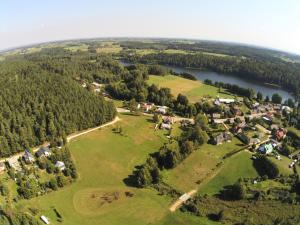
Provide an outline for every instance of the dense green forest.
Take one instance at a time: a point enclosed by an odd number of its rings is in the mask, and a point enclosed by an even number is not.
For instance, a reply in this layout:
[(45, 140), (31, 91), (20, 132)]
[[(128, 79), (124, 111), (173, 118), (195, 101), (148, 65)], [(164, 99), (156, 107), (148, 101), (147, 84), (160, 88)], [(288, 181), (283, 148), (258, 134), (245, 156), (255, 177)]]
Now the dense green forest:
[[(0, 102), (0, 156), (7, 156), (23, 150), (26, 148), (39, 145), (46, 141), (51, 141), (56, 140), (76, 131), (86, 129), (104, 123), (113, 119), (116, 114), (115, 108), (112, 103), (106, 102), (102, 96), (98, 96), (87, 89), (82, 88), (75, 79), (84, 80), (104, 80), (108, 77), (112, 77), (113, 65), (104, 62), (94, 63), (93, 67), (87, 61), (92, 60), (76, 54), (67, 53), (60, 49), (46, 50), (40, 53), (28, 55), (11, 57), (0, 63), (0, 85), (1, 89)], [(98, 71), (94, 67), (99, 67)]]

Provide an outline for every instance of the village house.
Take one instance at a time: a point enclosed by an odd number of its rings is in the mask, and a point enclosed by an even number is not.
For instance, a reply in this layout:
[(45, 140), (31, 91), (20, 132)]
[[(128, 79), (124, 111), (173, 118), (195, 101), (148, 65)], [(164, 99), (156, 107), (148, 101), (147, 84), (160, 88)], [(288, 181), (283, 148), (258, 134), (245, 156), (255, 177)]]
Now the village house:
[(280, 128), (276, 131), (275, 136), (277, 141), (281, 141), (285, 138), (286, 134), (286, 130), (285, 130), (281, 128)]
[(219, 145), (223, 143), (224, 142), (230, 142), (232, 140), (232, 136), (229, 134), (231, 133), (223, 132), (219, 134), (213, 138), (213, 142), (215, 145)]
[(163, 118), (163, 123), (172, 124), (174, 124), (174, 119), (172, 117), (168, 116), (167, 116)]
[(144, 112), (149, 112), (155, 105), (152, 103), (142, 103), (138, 105), (141, 105), (137, 108), (139, 109), (140, 108), (144, 110)]
[(273, 152), (273, 145), (271, 143), (267, 143), (262, 145), (258, 148), (258, 151), (263, 154), (269, 154)]
[(6, 169), (5, 163), (4, 162), (0, 162), (0, 174), (2, 174)]
[(234, 125), (231, 130), (232, 130), (232, 132), (236, 134), (244, 132), (243, 131), (243, 130), (247, 125), (245, 121), (241, 121), (243, 122)]
[(35, 161), (34, 156), (30, 153), (28, 149), (26, 149), (23, 156), (22, 157), (26, 163), (31, 163)]
[(16, 171), (22, 171), (22, 170), (21, 166), (18, 160), (19, 158), (19, 156), (12, 156), (14, 157), (10, 157), (7, 162), (8, 162), (9, 167), (14, 169)]
[(186, 127), (191, 125), (192, 123), (190, 120), (184, 119), (180, 121), (182, 127)]
[(165, 106), (157, 106), (157, 108), (156, 112), (163, 114), (166, 114), (168, 111), (169, 107)]
[(173, 127), (172, 126), (170, 123), (161, 123), (160, 128), (160, 129), (164, 129), (169, 130)]
[(35, 153), (38, 158), (43, 157), (41, 156), (45, 156), (47, 157), (51, 155), (51, 151), (49, 147), (48, 146), (46, 147), (44, 146), (42, 147)]
[(64, 162), (60, 161), (57, 161), (55, 165), (55, 167), (59, 169), (61, 171), (65, 169), (65, 165)]

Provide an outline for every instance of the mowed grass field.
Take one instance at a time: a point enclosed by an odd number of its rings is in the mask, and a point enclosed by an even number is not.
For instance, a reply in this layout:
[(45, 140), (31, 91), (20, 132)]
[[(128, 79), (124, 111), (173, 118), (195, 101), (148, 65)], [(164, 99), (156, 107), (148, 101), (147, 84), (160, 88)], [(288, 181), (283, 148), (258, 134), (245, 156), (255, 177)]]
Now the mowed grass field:
[(155, 84), (159, 86), (160, 87), (166, 87), (171, 89), (172, 94), (176, 97), (179, 93), (183, 94), (187, 96), (191, 102), (195, 102), (200, 101), (202, 97), (206, 96), (217, 97), (215, 96), (226, 97), (233, 97), (230, 94), (223, 90), (222, 89), (220, 94), (219, 89), (215, 87), (208, 85), (205, 84), (199, 81), (195, 81), (187, 79), (172, 75), (161, 76), (157, 76), (151, 75), (149, 77), (148, 83), (151, 84)]
[(253, 161), (250, 159), (252, 154), (246, 151), (243, 151), (239, 153), (226, 160), (220, 171), (207, 183), (200, 187), (199, 192), (199, 193), (213, 195), (219, 193), (219, 192), (224, 186), (231, 185), (238, 181), (239, 178), (254, 178), (258, 176), (258, 174), (256, 170), (253, 166)]
[[(202, 146), (196, 151), (191, 154), (191, 155), (175, 168), (164, 172), (164, 178), (167, 183), (180, 190), (186, 192), (203, 186), (221, 171), (222, 171), (226, 164), (228, 159), (225, 160), (225, 164), (217, 168), (217, 164), (221, 162), (222, 158), (225, 154), (230, 152), (241, 148), (242, 146), (241, 142), (237, 139), (233, 138), (232, 142), (219, 145), (214, 145), (206, 144)], [(235, 173), (237, 171), (232, 170), (231, 173)], [(248, 162), (252, 162), (250, 158)]]
[[(16, 206), (21, 210), (27, 210), (31, 207), (40, 209), (37, 216), (44, 215), (50, 218), (52, 224), (74, 225), (75, 224), (89, 225), (120, 224), (169, 224), (170, 220), (174, 224), (207, 224), (202, 221), (203, 219), (178, 212), (171, 214), (168, 209), (173, 200), (168, 197), (159, 195), (155, 190), (149, 189), (140, 189), (132, 187), (126, 185), (123, 180), (131, 174), (135, 166), (144, 163), (149, 153), (157, 151), (162, 144), (167, 140), (163, 131), (154, 131), (153, 126), (148, 117), (138, 116), (122, 115), (121, 120), (116, 126), (121, 126), (124, 132), (124, 135), (117, 134), (112, 131), (112, 127), (107, 127), (93, 132), (73, 140), (69, 143), (69, 147), (77, 167), (79, 177), (76, 182), (59, 190), (40, 197), (29, 200), (21, 200)], [(62, 216), (64, 222), (57, 222), (57, 216), (54, 210), (55, 208)], [(132, 197), (126, 196), (126, 192), (132, 194)]]

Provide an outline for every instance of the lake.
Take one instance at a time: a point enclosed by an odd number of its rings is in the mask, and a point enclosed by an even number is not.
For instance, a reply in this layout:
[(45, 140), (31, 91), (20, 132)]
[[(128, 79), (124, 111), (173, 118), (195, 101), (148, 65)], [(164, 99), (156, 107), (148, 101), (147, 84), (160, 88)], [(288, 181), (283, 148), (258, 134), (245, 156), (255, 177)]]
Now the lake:
[(184, 68), (172, 66), (165, 66), (168, 68), (178, 73), (183, 72), (189, 73), (195, 76), (198, 80), (203, 81), (206, 79), (210, 79), (214, 82), (216, 81), (226, 83), (235, 84), (241, 87), (246, 88), (250, 88), (256, 91), (257, 92), (261, 92), (264, 96), (264, 97), (268, 95), (271, 99), (271, 96), (275, 93), (277, 93), (282, 96), (283, 100), (283, 101), (289, 98), (290, 98), (294, 99), (292, 95), (288, 92), (282, 89), (265, 85), (259, 81), (255, 82), (251, 80), (247, 80), (239, 78), (240, 77), (215, 72), (205, 71), (199, 69), (189, 68)]
[[(195, 76), (198, 80), (203, 81), (206, 79), (210, 79), (214, 82), (216, 81), (226, 83), (235, 84), (241, 87), (246, 88), (250, 88), (256, 91), (256, 92), (260, 92), (262, 93), (264, 97), (269, 96), (271, 100), (271, 98), (274, 93), (278, 93), (282, 97), (283, 101), (287, 100), (289, 98), (294, 99), (294, 97), (288, 92), (280, 88), (273, 87), (266, 85), (259, 81), (257, 82), (252, 81), (254, 80), (248, 80), (242, 79), (236, 76), (208, 71), (204, 71), (199, 69), (191, 68), (185, 68), (173, 66), (164, 66), (178, 73), (180, 73), (184, 72), (189, 73)], [(120, 63), (126, 66), (131, 64), (124, 62), (120, 61)]]

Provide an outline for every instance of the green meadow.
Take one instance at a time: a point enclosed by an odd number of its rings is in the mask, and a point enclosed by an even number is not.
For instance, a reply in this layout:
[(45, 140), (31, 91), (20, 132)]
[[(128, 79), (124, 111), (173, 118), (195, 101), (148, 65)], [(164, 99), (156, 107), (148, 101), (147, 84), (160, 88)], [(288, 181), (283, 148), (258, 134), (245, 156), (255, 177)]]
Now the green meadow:
[(148, 83), (151, 84), (155, 84), (159, 86), (159, 87), (163, 87), (170, 88), (172, 93), (175, 97), (180, 93), (186, 95), (189, 99), (192, 102), (196, 102), (201, 100), (201, 98), (207, 96), (214, 97), (218, 96), (223, 97), (232, 97), (232, 95), (224, 90), (222, 89), (219, 93), (219, 89), (215, 87), (208, 85), (205, 84), (199, 81), (195, 81), (187, 79), (172, 75), (161, 76), (157, 76), (151, 75), (149, 77)]
[[(17, 207), (21, 210), (26, 211), (30, 208), (34, 208), (39, 209), (37, 216), (44, 215), (50, 218), (52, 224), (74, 225), (75, 224), (89, 224), (93, 225), (102, 224), (187, 224), (207, 224), (205, 219), (183, 214), (179, 212), (172, 214), (168, 209), (173, 200), (168, 197), (159, 195), (155, 190), (149, 189), (140, 189), (128, 186), (124, 183), (124, 179), (128, 177), (132, 172), (135, 166), (140, 165), (144, 163), (149, 153), (156, 151), (167, 140), (164, 131), (154, 131), (154, 124), (150, 122), (148, 117), (140, 116), (122, 115), (120, 122), (114, 126), (121, 126), (123, 130), (123, 135), (112, 132), (113, 126), (98, 130), (73, 140), (69, 144), (72, 156), (76, 164), (79, 175), (78, 180), (74, 183), (59, 190), (30, 200), (22, 200), (18, 202)], [(58, 218), (56, 211), (62, 216), (62, 222), (57, 222)]]

